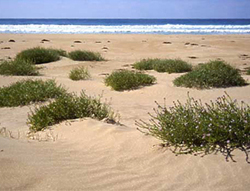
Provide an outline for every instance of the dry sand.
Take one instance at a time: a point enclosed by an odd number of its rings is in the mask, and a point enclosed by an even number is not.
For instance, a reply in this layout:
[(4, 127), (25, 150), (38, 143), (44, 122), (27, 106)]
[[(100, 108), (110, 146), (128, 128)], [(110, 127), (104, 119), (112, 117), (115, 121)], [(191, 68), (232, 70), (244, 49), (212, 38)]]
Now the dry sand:
[[(0, 128), (5, 127), (7, 132), (0, 135), (0, 190), (93, 190), (98, 191), (105, 190), (160, 190), (164, 191), (169, 190), (239, 190), (249, 190), (250, 180), (250, 165), (245, 162), (245, 155), (239, 151), (234, 152), (236, 162), (226, 162), (224, 157), (220, 154), (206, 156), (202, 158), (191, 155), (176, 156), (171, 152), (158, 146), (161, 142), (153, 137), (147, 136), (136, 130), (135, 121), (139, 119), (149, 120), (148, 112), (152, 112), (155, 105), (154, 100), (162, 104), (165, 97), (167, 106), (171, 106), (176, 99), (184, 103), (187, 98), (187, 91), (193, 97), (206, 102), (213, 100), (227, 92), (233, 98), (250, 104), (250, 86), (221, 89), (200, 90), (174, 87), (171, 80), (182, 74), (164, 74), (151, 71), (147, 72), (157, 77), (157, 84), (136, 90), (120, 92), (113, 91), (103, 83), (105, 74), (110, 73), (114, 70), (124, 68), (131, 69), (131, 64), (144, 58), (180, 58), (194, 64), (220, 58), (230, 63), (241, 70), (250, 66), (250, 35), (213, 35), (207, 36), (193, 35), (64, 35), (0, 34), (0, 59), (14, 58), (17, 53), (24, 49), (37, 46), (59, 48), (69, 51), (77, 49), (91, 50), (100, 52), (109, 61), (93, 62), (82, 62), (74, 61), (64, 58), (57, 62), (45, 64), (41, 72), (44, 76), (36, 77), (12, 77), (0, 76), (0, 86), (5, 86), (22, 79), (31, 78), (54, 79), (71, 91), (79, 93), (83, 90), (89, 95), (94, 96), (103, 95), (102, 99), (110, 101), (113, 109), (119, 112), (123, 126), (113, 125), (90, 119), (83, 119), (66, 122), (53, 126), (51, 130), (41, 133), (33, 141), (25, 136), (28, 131), (27, 120), (27, 114), (33, 106), (9, 108), (0, 108)], [(93, 79), (75, 82), (68, 78), (69, 70), (81, 65), (87, 66)], [(49, 42), (40, 43), (42, 39), (48, 39)], [(250, 80), (250, 76), (242, 75), (245, 79)], [(81, 41), (81, 43), (74, 43), (74, 41)], [(11, 39), (16, 42), (7, 42)]]

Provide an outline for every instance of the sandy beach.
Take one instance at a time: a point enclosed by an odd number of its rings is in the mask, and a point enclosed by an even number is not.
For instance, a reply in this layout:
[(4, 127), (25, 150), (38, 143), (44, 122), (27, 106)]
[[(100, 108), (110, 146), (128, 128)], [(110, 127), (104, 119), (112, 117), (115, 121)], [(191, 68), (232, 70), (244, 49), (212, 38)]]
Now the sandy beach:
[[(124, 190), (157, 191), (189, 190), (196, 191), (245, 191), (249, 190), (250, 164), (246, 163), (244, 153), (237, 150), (233, 152), (236, 162), (226, 162), (224, 156), (220, 154), (213, 154), (202, 157), (191, 155), (176, 156), (170, 151), (160, 147), (161, 141), (153, 137), (145, 135), (138, 131), (134, 120), (146, 120), (150, 118), (147, 112), (152, 112), (156, 106), (155, 101), (161, 104), (166, 97), (166, 106), (173, 106), (173, 101), (180, 100), (183, 104), (187, 98), (187, 92), (196, 99), (201, 99), (204, 103), (223, 95), (225, 91), (234, 99), (250, 104), (250, 85), (241, 87), (219, 88), (203, 90), (175, 87), (172, 82), (177, 77), (183, 74), (169, 74), (152, 71), (145, 72), (158, 78), (156, 84), (131, 91), (116, 92), (105, 86), (104, 81), (105, 76), (118, 69), (132, 69), (132, 64), (144, 58), (179, 58), (189, 62), (194, 66), (211, 60), (220, 59), (243, 71), (243, 78), (250, 82), (250, 76), (244, 74), (245, 69), (250, 66), (250, 35), (190, 35), (116, 34), (0, 34), (0, 60), (14, 58), (17, 53), (25, 49), (39, 46), (49, 48), (60, 48), (67, 51), (80, 49), (100, 52), (106, 61), (95, 62), (73, 61), (64, 57), (58, 61), (41, 65), (41, 76), (35, 77), (0, 76), (0, 87), (5, 86), (23, 79), (55, 79), (57, 83), (67, 88), (69, 92), (80, 93), (83, 89), (87, 95), (94, 96), (102, 95), (102, 102), (109, 101), (111, 106), (120, 116), (120, 125), (114, 125), (88, 118), (63, 122), (35, 135), (33, 140), (25, 135), (30, 131), (27, 122), (28, 114), (35, 105), (9, 108), (0, 108), (0, 163), (0, 190), (53, 190), (120, 191)], [(68, 77), (70, 70), (78, 66), (87, 66), (91, 76), (91, 80), (79, 81), (73, 81)]]

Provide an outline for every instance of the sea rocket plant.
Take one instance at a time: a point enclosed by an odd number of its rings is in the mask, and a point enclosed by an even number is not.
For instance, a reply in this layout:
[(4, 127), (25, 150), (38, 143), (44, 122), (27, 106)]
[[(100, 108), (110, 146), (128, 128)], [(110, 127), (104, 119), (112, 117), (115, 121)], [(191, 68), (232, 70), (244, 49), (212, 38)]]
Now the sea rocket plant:
[(212, 101), (208, 104), (203, 105), (201, 101), (194, 100), (193, 98), (188, 97), (187, 103), (183, 104), (178, 101), (174, 105), (168, 109), (165, 104), (163, 107), (158, 104), (158, 108), (154, 109), (155, 115), (150, 114), (151, 118), (149, 122), (145, 122), (141, 120), (135, 123), (141, 128), (147, 129), (149, 134), (162, 140), (164, 146), (174, 148), (173, 152), (177, 154), (191, 153), (200, 154), (207, 154), (215, 152), (220, 152), (226, 156), (226, 161), (229, 157), (234, 161), (232, 157), (232, 151), (237, 148), (246, 153), (246, 161), (248, 162), (248, 154), (250, 150), (250, 106), (243, 102), (239, 105), (236, 100), (232, 100), (227, 94), (214, 101)]

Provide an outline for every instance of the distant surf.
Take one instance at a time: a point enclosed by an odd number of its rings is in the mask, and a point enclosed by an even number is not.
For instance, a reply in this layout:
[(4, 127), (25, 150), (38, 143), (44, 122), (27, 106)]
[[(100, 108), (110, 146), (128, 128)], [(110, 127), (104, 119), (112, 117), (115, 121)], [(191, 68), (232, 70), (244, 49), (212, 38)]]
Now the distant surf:
[(0, 33), (23, 33), (46, 34), (79, 34), (90, 33), (88, 34), (97, 33), (120, 33), (125, 34), (129, 33), (134, 34), (200, 34), (250, 34), (250, 19), (0, 19)]

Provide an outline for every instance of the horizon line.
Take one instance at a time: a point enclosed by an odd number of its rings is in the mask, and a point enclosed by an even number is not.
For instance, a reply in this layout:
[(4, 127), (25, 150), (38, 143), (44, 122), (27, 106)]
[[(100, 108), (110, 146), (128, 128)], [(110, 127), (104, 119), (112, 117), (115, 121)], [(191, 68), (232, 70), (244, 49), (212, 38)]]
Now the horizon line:
[(192, 20), (190, 19), (197, 20), (204, 20), (211, 19), (222, 20), (229, 19), (227, 20), (233, 19), (231, 20), (236, 19), (243, 19), (247, 20), (250, 19), (250, 18), (0, 18), (1, 19), (59, 19), (57, 20), (62, 19), (66, 19), (70, 20), (77, 19), (86, 19), (95, 20), (93, 19), (101, 20), (118, 19), (136, 20), (142, 19), (149, 20), (161, 19), (162, 20)]

